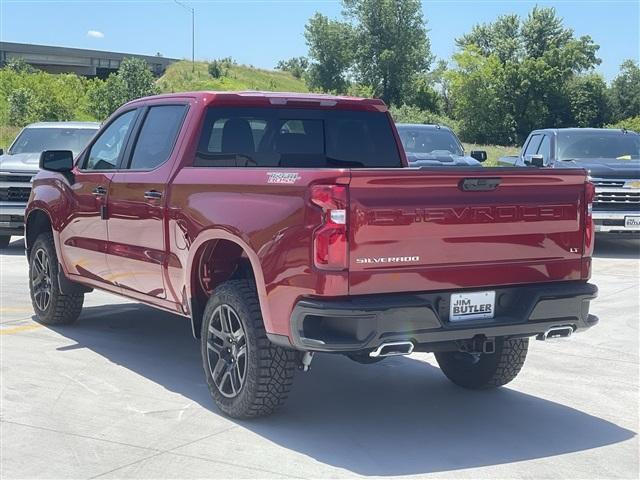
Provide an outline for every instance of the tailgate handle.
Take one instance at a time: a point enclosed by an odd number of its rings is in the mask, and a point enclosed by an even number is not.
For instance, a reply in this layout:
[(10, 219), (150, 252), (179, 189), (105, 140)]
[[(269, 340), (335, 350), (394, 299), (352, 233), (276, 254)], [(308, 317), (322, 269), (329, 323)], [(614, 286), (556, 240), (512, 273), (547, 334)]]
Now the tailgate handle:
[(461, 181), (459, 186), (461, 190), (466, 191), (491, 191), (496, 189), (501, 182), (501, 178), (466, 178)]

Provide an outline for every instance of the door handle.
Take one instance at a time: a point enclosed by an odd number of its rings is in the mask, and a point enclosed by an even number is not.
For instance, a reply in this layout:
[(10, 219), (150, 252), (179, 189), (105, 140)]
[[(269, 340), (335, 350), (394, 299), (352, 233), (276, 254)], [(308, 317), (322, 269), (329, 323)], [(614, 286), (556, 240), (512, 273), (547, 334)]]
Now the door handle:
[(494, 190), (499, 186), (501, 182), (501, 178), (467, 178), (460, 181), (459, 188), (464, 191), (490, 191)]
[(92, 190), (92, 194), (95, 196), (102, 196), (106, 195), (107, 191), (106, 190), (103, 186), (99, 186)]
[(152, 190), (144, 193), (144, 198), (148, 200), (157, 200), (162, 198), (162, 192), (156, 191), (157, 190)]

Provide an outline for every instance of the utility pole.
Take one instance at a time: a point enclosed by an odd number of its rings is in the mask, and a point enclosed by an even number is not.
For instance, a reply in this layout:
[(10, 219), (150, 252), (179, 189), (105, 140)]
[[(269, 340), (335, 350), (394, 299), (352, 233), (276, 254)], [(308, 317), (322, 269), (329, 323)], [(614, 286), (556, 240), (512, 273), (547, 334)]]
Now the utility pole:
[(192, 44), (192, 72), (195, 72), (195, 11), (194, 7), (190, 7), (181, 2), (177, 0), (173, 1), (178, 5), (191, 12), (192, 28), (191, 42)]

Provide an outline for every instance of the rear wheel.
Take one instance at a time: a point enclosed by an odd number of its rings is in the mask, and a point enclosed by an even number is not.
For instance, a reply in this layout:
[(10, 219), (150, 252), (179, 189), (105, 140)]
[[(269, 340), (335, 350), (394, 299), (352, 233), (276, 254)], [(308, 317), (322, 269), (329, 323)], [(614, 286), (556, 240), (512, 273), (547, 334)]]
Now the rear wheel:
[(256, 292), (254, 287), (248, 280), (231, 280), (222, 284), (215, 289), (206, 306), (203, 319), (201, 338), (201, 347), (204, 369), (210, 391), (218, 407), (229, 416), (237, 418), (257, 417), (270, 414), (282, 405), (288, 396), (297, 364), (297, 355), (295, 351), (274, 345), (267, 339)]
[(511, 339), (495, 338), (495, 352), (491, 354), (474, 354), (456, 351), (448, 352), (436, 352), (435, 357), (443, 373), (455, 384), (468, 389), (486, 389), (498, 387), (506, 384), (513, 380), (519, 373), (525, 361), (528, 348), (529, 338), (523, 338)]
[(0, 238), (0, 248), (4, 249), (5, 248), (9, 245), (11, 237), (12, 236), (6, 235), (1, 235)]
[(31, 250), (29, 261), (29, 280), (30, 293), (34, 310), (41, 323), (48, 324), (70, 324), (76, 321), (81, 312), (84, 298), (84, 294), (80, 293), (68, 294), (63, 294), (59, 287), (58, 280), (58, 263), (52, 233), (46, 232), (37, 237)]

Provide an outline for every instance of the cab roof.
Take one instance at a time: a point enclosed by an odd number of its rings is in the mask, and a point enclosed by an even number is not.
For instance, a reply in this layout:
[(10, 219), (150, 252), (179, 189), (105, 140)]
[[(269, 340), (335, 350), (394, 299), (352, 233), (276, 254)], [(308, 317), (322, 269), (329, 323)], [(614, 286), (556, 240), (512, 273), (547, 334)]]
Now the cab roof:
[(142, 103), (150, 101), (166, 99), (193, 98), (201, 101), (207, 105), (236, 106), (247, 107), (261, 107), (276, 106), (328, 108), (365, 110), (387, 112), (387, 107), (381, 99), (373, 99), (334, 95), (307, 93), (287, 92), (243, 91), (233, 92), (225, 91), (221, 92), (215, 91), (197, 91), (157, 95), (134, 100), (130, 104)]

